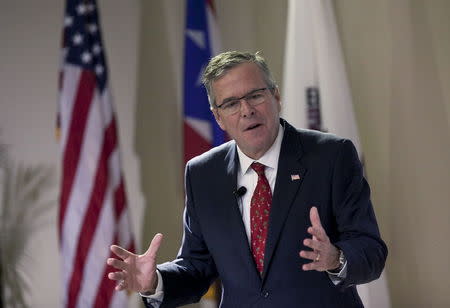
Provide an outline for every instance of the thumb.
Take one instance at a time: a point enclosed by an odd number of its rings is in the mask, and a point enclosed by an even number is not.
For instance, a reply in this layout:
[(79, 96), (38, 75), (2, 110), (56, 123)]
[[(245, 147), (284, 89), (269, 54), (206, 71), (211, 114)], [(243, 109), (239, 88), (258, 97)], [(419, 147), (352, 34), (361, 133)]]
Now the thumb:
[(163, 236), (161, 233), (157, 233), (152, 240), (148, 249), (145, 253), (144, 255), (147, 256), (152, 257), (150, 258), (156, 259), (157, 252), (162, 242)]

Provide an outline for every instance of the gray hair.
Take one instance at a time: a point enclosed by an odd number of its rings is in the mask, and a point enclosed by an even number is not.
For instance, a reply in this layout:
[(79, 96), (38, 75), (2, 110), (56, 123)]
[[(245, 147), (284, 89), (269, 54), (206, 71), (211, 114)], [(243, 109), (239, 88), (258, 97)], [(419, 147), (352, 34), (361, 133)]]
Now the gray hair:
[(263, 74), (264, 80), (269, 88), (277, 88), (277, 85), (265, 60), (258, 52), (254, 53), (233, 51), (227, 51), (229, 52), (224, 52), (212, 58), (209, 62), (203, 74), (202, 82), (206, 89), (210, 106), (211, 109), (216, 107), (214, 94), (212, 90), (212, 83), (226, 74), (231, 69), (243, 63), (255, 63), (260, 69)]

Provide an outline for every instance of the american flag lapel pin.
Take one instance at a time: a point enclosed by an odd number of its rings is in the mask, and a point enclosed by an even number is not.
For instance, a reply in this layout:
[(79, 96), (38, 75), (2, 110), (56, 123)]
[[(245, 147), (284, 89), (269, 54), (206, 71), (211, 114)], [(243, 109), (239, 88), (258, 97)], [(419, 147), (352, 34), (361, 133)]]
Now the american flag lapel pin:
[(300, 175), (298, 174), (292, 174), (291, 177), (291, 181), (301, 180), (300, 179)]

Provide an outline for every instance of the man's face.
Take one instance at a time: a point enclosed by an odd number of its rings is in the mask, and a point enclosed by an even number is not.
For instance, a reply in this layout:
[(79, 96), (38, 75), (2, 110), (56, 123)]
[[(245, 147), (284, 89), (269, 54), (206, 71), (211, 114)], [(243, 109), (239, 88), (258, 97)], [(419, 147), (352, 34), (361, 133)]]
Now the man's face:
[[(213, 112), (217, 122), (222, 129), (227, 132), (230, 137), (235, 140), (242, 151), (248, 156), (254, 159), (258, 159), (270, 148), (277, 136), (279, 127), (279, 116), (281, 107), (279, 93), (276, 88), (275, 92), (267, 90), (265, 92), (266, 101), (256, 106), (249, 105), (245, 99), (241, 100), (240, 112), (226, 116), (221, 108), (214, 108)], [(216, 105), (219, 106), (226, 100), (232, 98), (239, 98), (254, 90), (263, 88), (267, 86), (262, 73), (257, 65), (253, 63), (245, 63), (237, 66), (228, 71), (225, 75), (212, 83), (212, 88)]]

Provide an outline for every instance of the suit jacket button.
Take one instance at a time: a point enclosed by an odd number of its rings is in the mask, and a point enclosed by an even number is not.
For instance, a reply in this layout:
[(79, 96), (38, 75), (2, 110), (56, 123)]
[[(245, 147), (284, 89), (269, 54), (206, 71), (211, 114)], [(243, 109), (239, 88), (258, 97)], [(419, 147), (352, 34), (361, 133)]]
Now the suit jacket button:
[(264, 298), (268, 298), (269, 297), (269, 293), (270, 292), (266, 291), (262, 293), (262, 295)]

